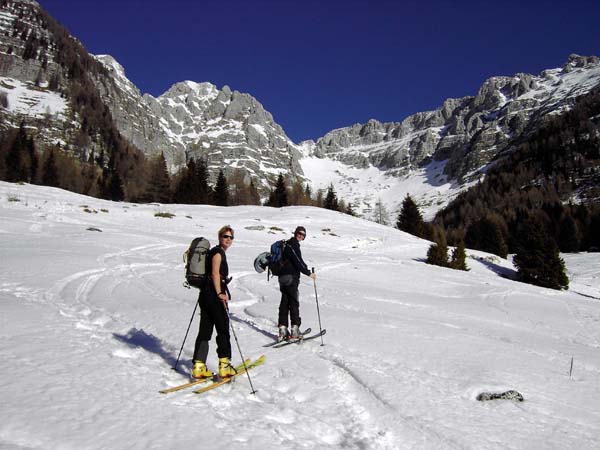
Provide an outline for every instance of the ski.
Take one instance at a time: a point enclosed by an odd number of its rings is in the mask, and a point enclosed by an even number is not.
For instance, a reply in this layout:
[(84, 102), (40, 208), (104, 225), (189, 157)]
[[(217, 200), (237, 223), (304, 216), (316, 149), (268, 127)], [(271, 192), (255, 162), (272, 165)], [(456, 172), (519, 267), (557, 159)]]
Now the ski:
[(256, 367), (264, 363), (266, 359), (265, 355), (264, 355), (246, 365), (246, 369), (242, 366), (239, 370), (236, 366), (237, 373), (232, 376), (227, 378), (219, 379), (215, 381), (209, 385), (200, 389), (192, 391), (196, 394), (200, 394), (216, 388), (232, 381), (237, 377), (243, 374), (248, 370)]
[[(162, 394), (166, 394), (174, 392), (212, 380), (213, 382), (217, 376), (216, 374), (211, 378), (207, 378), (190, 381), (190, 382), (165, 389), (158, 391)], [(236, 371), (239, 370), (243, 370), (244, 366), (243, 363), (235, 367)], [(246, 367), (251, 363), (251, 359), (246, 359)]]
[[(284, 342), (287, 342), (287, 340), (283, 341), (278, 341), (277, 339), (276, 341), (263, 345), (263, 347), (273, 347)], [(311, 332), (312, 330), (311, 328), (307, 328), (307, 329), (300, 333), (303, 336)]]
[(315, 339), (320, 337), (326, 334), (326, 329), (323, 329), (322, 331), (313, 335), (305, 337), (303, 337), (299, 339), (282, 341), (272, 346), (271, 348), (281, 348), (294, 343), (299, 344), (300, 344), (305, 341)]

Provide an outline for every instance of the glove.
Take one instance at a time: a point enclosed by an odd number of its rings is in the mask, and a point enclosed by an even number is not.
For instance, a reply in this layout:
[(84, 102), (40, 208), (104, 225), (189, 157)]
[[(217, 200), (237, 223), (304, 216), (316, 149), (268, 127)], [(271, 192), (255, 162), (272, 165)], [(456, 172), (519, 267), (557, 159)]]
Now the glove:
[(316, 280), (316, 273), (312, 272), (310, 275), (310, 278), (314, 280)]

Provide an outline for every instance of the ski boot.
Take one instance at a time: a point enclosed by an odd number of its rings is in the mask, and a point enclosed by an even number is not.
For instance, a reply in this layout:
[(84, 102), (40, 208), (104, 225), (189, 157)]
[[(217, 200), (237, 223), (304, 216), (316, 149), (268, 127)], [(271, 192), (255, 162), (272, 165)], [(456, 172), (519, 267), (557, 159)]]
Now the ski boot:
[(297, 325), (292, 325), (290, 339), (297, 340), (301, 339), (302, 337), (302, 335), (300, 333), (299, 326)]
[(231, 364), (229, 358), (225, 357), (221, 358), (219, 358), (219, 376), (222, 378), (228, 378), (236, 374), (237, 373), (235, 369)]
[(281, 342), (288, 339), (289, 335), (287, 326), (281, 325), (279, 327), (278, 342)]
[(193, 363), (192, 374), (192, 378), (199, 380), (200, 379), (211, 378), (214, 374), (209, 370), (204, 362), (199, 360), (194, 360)]

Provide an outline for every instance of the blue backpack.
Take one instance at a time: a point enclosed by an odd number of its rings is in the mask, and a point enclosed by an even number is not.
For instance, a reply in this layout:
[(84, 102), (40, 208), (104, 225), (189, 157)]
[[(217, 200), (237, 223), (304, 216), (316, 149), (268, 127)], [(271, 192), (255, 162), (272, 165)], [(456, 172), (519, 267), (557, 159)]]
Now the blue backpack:
[(280, 240), (273, 243), (270, 248), (270, 255), (268, 258), (268, 266), (272, 275), (279, 276), (285, 262), (283, 256), (285, 248), (287, 245), (287, 240)]

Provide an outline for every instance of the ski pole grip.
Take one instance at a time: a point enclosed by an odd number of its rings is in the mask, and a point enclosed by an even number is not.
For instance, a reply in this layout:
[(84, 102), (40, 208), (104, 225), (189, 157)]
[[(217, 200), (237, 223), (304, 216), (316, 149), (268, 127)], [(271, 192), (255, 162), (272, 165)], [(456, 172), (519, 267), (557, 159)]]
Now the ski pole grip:
[(315, 270), (313, 266), (311, 269), (312, 274), (313, 273), (315, 273)]

